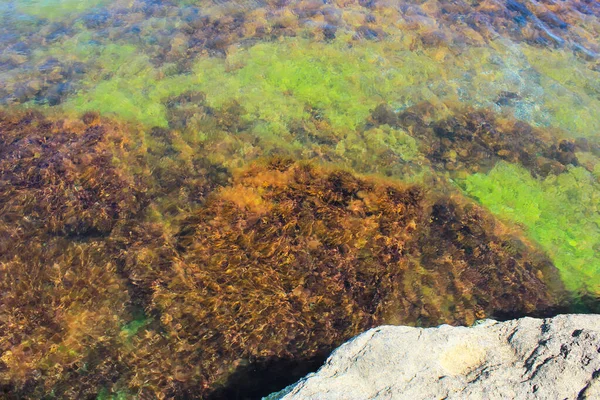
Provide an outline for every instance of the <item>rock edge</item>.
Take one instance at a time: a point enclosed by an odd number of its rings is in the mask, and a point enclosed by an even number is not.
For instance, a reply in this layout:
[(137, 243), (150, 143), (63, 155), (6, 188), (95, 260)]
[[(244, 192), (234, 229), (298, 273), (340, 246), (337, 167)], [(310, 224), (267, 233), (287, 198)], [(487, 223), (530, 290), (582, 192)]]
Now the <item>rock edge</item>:
[(278, 394), (268, 397), (288, 400), (331, 399), (490, 399), (600, 399), (600, 315), (560, 315), (549, 319), (525, 318), (503, 322), (484, 320), (469, 328), (444, 325), (434, 328), (418, 328), (402, 326), (383, 326), (372, 329), (352, 339), (338, 348), (317, 372), (309, 375)]

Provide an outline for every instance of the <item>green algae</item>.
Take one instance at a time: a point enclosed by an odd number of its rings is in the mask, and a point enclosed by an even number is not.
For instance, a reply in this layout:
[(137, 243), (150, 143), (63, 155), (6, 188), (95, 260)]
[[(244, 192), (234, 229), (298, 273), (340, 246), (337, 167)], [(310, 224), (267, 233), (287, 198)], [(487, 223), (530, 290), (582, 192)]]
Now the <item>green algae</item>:
[(570, 167), (566, 173), (556, 176), (552, 175), (543, 180), (533, 178), (528, 171), (518, 166), (501, 162), (487, 174), (475, 174), (469, 177), (463, 182), (465, 191), (490, 209), (494, 214), (523, 226), (531, 238), (538, 242), (551, 258), (560, 271), (566, 286), (570, 291), (600, 293), (600, 185), (592, 174), (581, 167)]
[[(345, 138), (337, 143), (332, 152), (344, 160), (346, 165), (357, 171), (370, 172), (385, 172), (387, 167), (391, 167), (396, 164), (422, 160), (423, 158), (416, 140), (401, 129), (393, 128), (387, 125), (383, 125), (362, 132), (350, 131)], [(403, 174), (402, 179), (409, 180), (409, 174)], [(414, 172), (416, 177), (419, 171), (415, 167), (410, 173)]]
[(600, 157), (596, 156), (589, 152), (577, 152), (576, 154), (579, 161), (582, 166), (583, 166), (595, 176), (598, 181), (600, 181)]
[(152, 319), (147, 317), (143, 313), (135, 319), (131, 321), (124, 325), (121, 329), (121, 333), (125, 335), (128, 339), (129, 338), (137, 334), (143, 328), (151, 323)]
[(394, 67), (392, 61), (383, 57), (391, 43), (356, 44), (352, 46), (340, 39), (328, 44), (293, 38), (271, 43), (260, 43), (248, 49), (230, 53), (226, 60), (211, 58), (200, 60), (195, 68), (201, 87), (210, 103), (217, 107), (232, 99), (236, 100), (246, 108), (250, 115), (277, 125), (293, 119), (307, 118), (306, 106), (321, 110), (324, 118), (328, 119), (333, 127), (340, 129), (356, 129), (366, 118), (374, 107), (382, 102), (393, 101), (401, 89), (425, 81), (440, 71), (426, 56), (413, 54), (402, 60), (401, 67)]
[(15, 2), (16, 8), (21, 13), (53, 21), (63, 19), (83, 12), (89, 9), (103, 5), (109, 2), (109, 0), (88, 0), (84, 1), (78, 0), (20, 0)]
[[(353, 42), (343, 35), (328, 44), (301, 38), (288, 38), (273, 42), (261, 42), (247, 48), (230, 47), (225, 57), (199, 56), (192, 64), (191, 71), (176, 74), (177, 68), (173, 64), (154, 65), (149, 56), (131, 44), (98, 45), (92, 39), (90, 32), (85, 31), (60, 44), (38, 53), (38, 57), (45, 55), (91, 65), (78, 92), (67, 101), (66, 108), (78, 112), (94, 110), (151, 126), (168, 126), (164, 103), (167, 98), (192, 90), (205, 92), (209, 106), (217, 108), (235, 101), (247, 111), (243, 118), (247, 122), (268, 125), (267, 130), (276, 135), (285, 132), (290, 121), (307, 120), (314, 111), (330, 123), (341, 139), (347, 131), (360, 129), (373, 108), (382, 103), (401, 109), (422, 101), (458, 101), (485, 107), (498, 107), (497, 102), (502, 93), (514, 93), (519, 100), (514, 104), (503, 106), (516, 117), (540, 125), (553, 125), (565, 129), (568, 136), (591, 136), (600, 129), (594, 110), (599, 107), (597, 72), (588, 69), (576, 59), (561, 61), (563, 53), (525, 47), (511, 48), (502, 43), (491, 43), (489, 48), (465, 49), (460, 55), (443, 49), (414, 52), (403, 41)], [(538, 81), (515, 76), (515, 69), (537, 74)], [(575, 77), (563, 78), (571, 65), (577, 66)], [(533, 97), (544, 100), (533, 108), (531, 104)]]
[(118, 391), (117, 393), (113, 394), (112, 395), (108, 388), (102, 388), (99, 392), (96, 398), (96, 400), (126, 400), (130, 399), (135, 398), (132, 394), (128, 393), (125, 391)]
[(48, 49), (48, 55), (95, 64), (94, 73), (88, 74), (82, 83), (82, 89), (65, 103), (65, 109), (79, 112), (94, 111), (140, 122), (145, 125), (166, 127), (168, 123), (164, 103), (169, 98), (190, 90), (199, 90), (207, 94), (207, 100), (210, 105), (219, 108), (236, 100), (248, 113), (242, 117), (247, 121), (254, 121), (267, 128), (257, 128), (275, 134), (285, 132), (290, 121), (309, 119), (309, 109), (318, 110), (342, 138), (343, 130), (355, 130), (364, 122), (373, 108), (382, 102), (394, 102), (399, 92), (426, 81), (440, 72), (427, 56), (411, 55), (402, 61), (402, 68), (391, 67), (392, 63), (378, 55), (384, 44), (351, 47), (343, 41), (327, 45), (302, 39), (290, 39), (282, 42), (258, 44), (248, 49), (233, 52), (225, 59), (201, 56), (194, 65), (193, 73), (169, 74), (169, 65), (158, 68), (152, 65), (149, 58), (130, 45), (112, 45), (100, 47), (79, 38), (61, 44), (59, 49)]
[(132, 59), (136, 59), (137, 47), (133, 45), (125, 43), (110, 43), (102, 44), (97, 42), (94, 38), (94, 32), (84, 29), (75, 35), (55, 44), (43, 49), (38, 49), (33, 52), (33, 62), (38, 64), (49, 57), (53, 57), (59, 59), (64, 62), (81, 62), (94, 67), (88, 69), (86, 77), (91, 81), (116, 72), (124, 65), (130, 63)]
[(540, 84), (544, 89), (541, 104), (553, 117), (551, 123), (568, 131), (571, 136), (594, 137), (600, 130), (600, 122), (597, 116), (600, 108), (600, 72), (590, 69), (588, 65), (573, 55), (564, 51), (539, 49), (528, 46), (523, 46), (522, 51), (531, 66), (541, 75)]
[[(134, 20), (139, 33), (134, 46), (116, 39), (122, 32), (120, 25), (108, 28), (109, 36), (97, 35), (95, 29), (86, 30), (82, 20), (72, 21), (73, 30), (61, 44), (47, 47), (37, 45), (35, 64), (45, 56), (85, 63), (85, 74), (65, 108), (77, 112), (93, 110), (152, 126), (168, 126), (164, 105), (165, 97), (180, 94), (184, 88), (204, 91), (214, 108), (236, 99), (247, 111), (246, 120), (269, 124), (268, 132), (283, 133), (290, 120), (307, 119), (307, 109), (318, 109), (336, 130), (354, 130), (360, 127), (374, 106), (385, 102), (397, 110), (425, 100), (452, 101), (513, 113), (518, 118), (537, 125), (553, 125), (567, 130), (567, 136), (591, 136), (600, 129), (595, 111), (599, 106), (599, 73), (568, 50), (552, 50), (533, 47), (500, 37), (484, 41), (476, 32), (468, 32), (468, 47), (449, 39), (453, 37), (442, 26), (438, 37), (429, 32), (415, 31), (398, 21), (387, 7), (374, 13), (383, 32), (374, 40), (364, 40), (351, 33), (353, 29), (363, 28), (364, 10), (351, 6), (343, 15), (345, 26), (337, 30), (335, 39), (322, 42), (315, 39), (319, 29), (314, 26), (298, 24), (300, 16), (289, 16), (284, 9), (273, 21), (291, 20), (288, 31), (296, 31), (293, 37), (280, 36), (274, 41), (261, 41), (264, 37), (251, 37), (264, 22), (273, 31), (278, 23), (269, 24), (260, 12), (249, 11), (243, 26), (230, 31), (219, 26), (216, 39), (211, 30), (216, 22), (235, 14), (233, 5), (187, 0), (164, 5), (169, 11), (169, 19), (161, 13), (153, 14), (141, 22)], [(29, 0), (15, 3), (22, 11), (51, 19), (104, 4), (106, 0), (79, 2), (71, 0)], [(173, 5), (202, 6), (214, 23), (203, 28), (203, 46), (215, 39), (228, 43), (216, 54), (191, 44), (190, 37), (198, 34), (196, 25), (188, 25), (186, 6), (179, 13)], [(116, 2), (113, 6), (125, 14), (142, 6), (125, 2)], [(505, 91), (516, 95), (515, 104), (498, 104), (498, 97)], [(11, 93), (24, 77), (27, 73), (10, 78), (5, 92)], [(255, 10), (249, 2), (235, 2), (238, 9)], [(425, 14), (436, 12), (435, 8), (424, 10)], [(179, 63), (160, 66), (162, 61)], [(173, 40), (160, 40), (171, 35)]]
[(140, 121), (149, 126), (167, 127), (168, 123), (165, 110), (162, 101), (170, 96), (185, 91), (188, 87), (189, 78), (184, 76), (162, 79), (157, 78), (157, 73), (142, 62), (127, 66), (127, 73), (99, 83), (94, 89), (84, 95), (67, 102), (66, 107), (78, 112), (97, 111), (109, 115), (116, 115), (126, 120)]
[(62, 106), (63, 110), (80, 114), (91, 110), (109, 116), (115, 116), (128, 121), (139, 122), (148, 127), (157, 126), (164, 127), (168, 125), (164, 103), (168, 97), (179, 94), (193, 87), (195, 80), (193, 76), (184, 74), (176, 75), (172, 73), (174, 67), (168, 63), (157, 69), (152, 63), (149, 56), (145, 54), (136, 46), (126, 43), (112, 43), (104, 44), (96, 42), (91, 31), (83, 30), (76, 35), (45, 49), (34, 52), (34, 63), (41, 64), (50, 57), (72, 65), (78, 63), (87, 67), (84, 78), (77, 83), (78, 90), (74, 95), (68, 98)]
[(65, 109), (82, 113), (88, 111), (96, 111), (106, 115), (115, 115), (123, 119), (140, 122), (147, 126), (155, 126), (164, 127), (168, 126), (165, 107), (163, 103), (168, 97), (182, 93), (190, 88), (194, 81), (192, 75), (185, 75), (165, 76), (165, 71), (152, 66), (147, 56), (135, 53), (130, 46), (113, 48), (118, 56), (122, 56), (130, 52), (130, 57), (124, 57), (127, 61), (112, 67), (114, 71), (111, 76), (94, 84), (86, 82), (92, 88), (83, 91), (65, 103)]

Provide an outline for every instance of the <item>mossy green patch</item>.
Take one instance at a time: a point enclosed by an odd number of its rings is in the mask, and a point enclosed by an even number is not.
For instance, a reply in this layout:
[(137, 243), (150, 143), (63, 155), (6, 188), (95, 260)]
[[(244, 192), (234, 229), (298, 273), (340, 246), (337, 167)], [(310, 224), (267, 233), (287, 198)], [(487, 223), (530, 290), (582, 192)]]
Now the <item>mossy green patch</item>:
[(474, 197), (500, 217), (513, 221), (523, 226), (531, 237), (539, 243), (552, 259), (559, 270), (567, 288), (573, 291), (585, 291), (600, 295), (600, 186), (594, 176), (581, 167), (572, 167), (567, 172), (557, 176), (552, 175), (543, 180), (535, 179), (524, 169), (518, 166), (501, 162), (487, 174), (476, 174), (469, 177), (464, 181), (464, 188), (468, 194)]
[(109, 0), (30, 0), (20, 0), (15, 2), (15, 5), (18, 12), (54, 21), (59, 20), (68, 16), (73, 16), (92, 8), (103, 5), (109, 2)]
[(137, 120), (149, 126), (159, 126), (163, 127), (168, 125), (162, 101), (170, 96), (183, 92), (187, 87), (188, 77), (184, 76), (161, 80), (156, 77), (155, 71), (151, 70), (140, 64), (138, 71), (131, 75), (113, 78), (99, 83), (94, 89), (82, 96), (70, 101), (68, 105), (77, 111), (82, 112), (92, 110), (98, 111), (104, 114), (113, 114), (128, 120)]
[(583, 166), (593, 174), (596, 178), (596, 179), (600, 181), (600, 158), (592, 153), (588, 152), (578, 152), (576, 153), (579, 163)]
[(307, 118), (310, 110), (317, 110), (336, 129), (354, 129), (364, 122), (373, 108), (383, 102), (395, 103), (401, 90), (422, 83), (439, 73), (439, 67), (426, 56), (410, 53), (396, 66), (381, 56), (395, 46), (392, 42), (350, 46), (341, 40), (331, 44), (317, 43), (295, 38), (273, 43), (260, 43), (248, 49), (230, 53), (227, 58), (202, 57), (196, 62), (192, 74), (169, 74), (169, 65), (161, 68), (154, 67), (148, 58), (129, 45), (95, 46), (80, 38), (63, 43), (59, 49), (49, 49), (48, 54), (88, 62), (92, 59), (96, 66), (87, 74), (81, 92), (67, 101), (66, 108), (79, 112), (94, 110), (141, 122), (149, 126), (164, 126), (168, 125), (164, 103), (167, 98), (191, 90), (199, 90), (206, 93), (209, 104), (218, 108), (234, 100), (240, 103), (248, 113), (243, 118), (268, 125), (271, 132), (284, 131), (288, 122)]
[(76, 34), (60, 42), (43, 49), (38, 49), (33, 52), (33, 60), (37, 65), (49, 57), (53, 57), (64, 62), (77, 62), (87, 64), (86, 73), (87, 79), (96, 79), (100, 76), (117, 72), (124, 64), (129, 64), (131, 60), (136, 58), (137, 49), (135, 45), (119, 43), (110, 43), (106, 44), (98, 43), (94, 38), (93, 32), (86, 30), (82, 30)]
[(108, 389), (104, 388), (102, 388), (98, 393), (96, 400), (125, 400), (129, 399), (134, 398), (136, 397), (124, 391), (119, 391), (115, 393), (111, 393)]
[(588, 64), (580, 60), (569, 52), (557, 50), (553, 51), (527, 46), (523, 46), (522, 50), (532, 67), (541, 75), (540, 84), (544, 89), (544, 94), (541, 103), (553, 116), (553, 124), (567, 130), (574, 136), (596, 136), (600, 130), (600, 121), (597, 116), (600, 108), (600, 72), (590, 69)]
[(103, 74), (90, 74), (82, 84), (88, 89), (81, 90), (79, 94), (69, 99), (65, 105), (66, 109), (78, 112), (93, 111), (98, 111), (103, 114), (112, 114), (127, 120), (137, 121), (149, 126), (167, 126), (166, 111), (163, 103), (168, 97), (179, 94), (193, 87), (194, 79), (193, 75), (177, 75), (167, 76), (168, 66), (162, 69), (153, 67), (147, 56), (137, 53), (134, 46), (109, 46), (102, 48), (99, 61)]
[[(352, 131), (342, 140), (338, 142), (335, 148), (335, 154), (339, 156), (344, 160), (347, 160), (346, 164), (355, 170), (366, 172), (383, 172), (392, 165), (416, 160), (422, 157), (416, 140), (401, 129), (396, 129), (386, 125), (375, 128), (372, 128), (363, 132)], [(403, 175), (403, 179), (409, 177)]]
[(425, 81), (439, 72), (439, 67), (426, 56), (407, 52), (406, 58), (394, 66), (392, 62), (384, 57), (396, 44), (386, 42), (350, 45), (342, 40), (327, 44), (294, 38), (279, 42), (261, 43), (250, 48), (232, 53), (225, 59), (203, 59), (197, 63), (195, 71), (203, 91), (207, 93), (209, 102), (217, 107), (234, 98), (255, 117), (277, 124), (305, 117), (307, 108), (320, 110), (333, 127), (354, 129), (366, 119), (372, 108), (381, 103), (395, 100), (400, 89)]
[(121, 333), (128, 337), (128, 338), (137, 334), (140, 329), (148, 325), (151, 321), (151, 319), (142, 314), (142, 315), (137, 316), (137, 318), (123, 326), (121, 329)]
[(123, 119), (142, 123), (147, 126), (159, 126), (164, 127), (168, 125), (164, 103), (167, 98), (193, 88), (195, 77), (190, 74), (172, 74), (172, 65), (166, 64), (159, 68), (154, 66), (147, 55), (142, 53), (136, 46), (125, 43), (102, 44), (95, 41), (91, 32), (84, 30), (76, 35), (46, 49), (35, 52), (34, 57), (35, 62), (41, 65), (49, 56), (67, 63), (79, 63), (86, 66), (86, 72), (82, 80), (77, 82), (78, 92), (64, 103), (64, 110), (80, 113), (88, 111), (97, 111), (105, 115), (117, 116)]
[[(347, 131), (359, 129), (374, 108), (382, 103), (401, 108), (423, 101), (451, 101), (472, 102), (481, 106), (494, 106), (501, 90), (532, 96), (542, 96), (542, 102), (534, 109), (528, 108), (526, 99), (514, 108), (515, 115), (538, 124), (552, 124), (566, 129), (571, 136), (589, 136), (600, 129), (593, 110), (600, 107), (597, 73), (586, 69), (576, 59), (572, 60), (578, 71), (571, 79), (565, 79), (567, 66), (548, 50), (535, 50), (525, 47), (514, 54), (499, 44), (493, 49), (469, 49), (460, 57), (448, 51), (413, 51), (403, 42), (391, 40), (376, 42), (354, 42), (342, 36), (332, 42), (324, 43), (296, 37), (273, 42), (262, 42), (248, 48), (229, 48), (226, 58), (199, 56), (189, 73), (175, 73), (172, 65), (155, 66), (148, 56), (132, 45), (115, 43), (104, 46), (95, 42), (89, 32), (85, 31), (39, 54), (89, 64), (79, 94), (67, 101), (67, 107), (78, 112), (94, 110), (137, 121), (149, 126), (168, 126), (164, 103), (167, 98), (192, 90), (205, 92), (209, 106), (219, 108), (236, 100), (246, 111), (243, 120), (267, 126), (270, 133), (285, 132), (290, 121), (306, 120), (317, 115), (325, 120), (343, 137)], [(539, 82), (524, 82), (514, 76), (514, 68), (531, 70), (532, 65), (541, 76)], [(495, 61), (493, 55), (502, 55), (503, 64)], [(557, 75), (552, 66), (564, 73)]]

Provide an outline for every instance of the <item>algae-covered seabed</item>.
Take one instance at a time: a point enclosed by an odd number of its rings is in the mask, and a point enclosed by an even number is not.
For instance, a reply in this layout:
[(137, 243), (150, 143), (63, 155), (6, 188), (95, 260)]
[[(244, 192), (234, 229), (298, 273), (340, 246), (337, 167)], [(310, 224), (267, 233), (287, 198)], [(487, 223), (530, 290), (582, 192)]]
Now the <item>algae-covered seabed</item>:
[(597, 311), (600, 284), (600, 4), (589, 1), (500, 1), (276, 0), (272, 1), (0, 0), (0, 396), (4, 398), (254, 398), (279, 389), (316, 366), (332, 348), (375, 324), (469, 324), (479, 318), (550, 314), (565, 310)]

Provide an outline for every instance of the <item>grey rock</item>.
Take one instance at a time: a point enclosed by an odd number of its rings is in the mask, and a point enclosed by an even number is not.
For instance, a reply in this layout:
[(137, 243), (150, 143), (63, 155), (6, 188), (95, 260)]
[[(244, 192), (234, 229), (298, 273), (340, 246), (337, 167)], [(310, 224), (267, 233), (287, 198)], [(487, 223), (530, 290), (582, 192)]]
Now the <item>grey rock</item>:
[(550, 319), (525, 318), (504, 322), (485, 320), (469, 328), (444, 325), (434, 328), (424, 328), (384, 326), (369, 330), (346, 343), (336, 350), (318, 372), (311, 374), (281, 393), (284, 400), (335, 399), (354, 400), (377, 399), (600, 399), (600, 315), (561, 315)]

